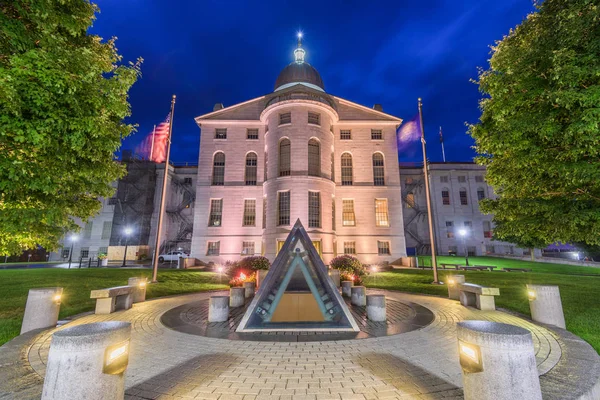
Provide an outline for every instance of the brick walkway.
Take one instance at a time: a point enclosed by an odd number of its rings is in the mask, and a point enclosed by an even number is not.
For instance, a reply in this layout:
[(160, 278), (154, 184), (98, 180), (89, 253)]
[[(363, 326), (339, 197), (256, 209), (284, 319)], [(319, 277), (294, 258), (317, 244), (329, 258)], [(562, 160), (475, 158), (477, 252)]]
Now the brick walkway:
[[(281, 343), (246, 341), (234, 341), (191, 335), (170, 330), (161, 324), (160, 317), (164, 312), (188, 302), (202, 300), (212, 295), (206, 293), (166, 298), (134, 305), (133, 309), (104, 316), (88, 315), (71, 322), (66, 326), (108, 320), (130, 321), (133, 327), (129, 368), (126, 373), (126, 398), (133, 399), (328, 399), (462, 399), (462, 381), (458, 358), (456, 335), (456, 322), (467, 319), (483, 319), (523, 326), (533, 333), (539, 372), (543, 374), (552, 369), (561, 357), (561, 348), (554, 333), (530, 322), (502, 312), (484, 312), (460, 306), (458, 302), (440, 298), (397, 293), (385, 291), (386, 296), (396, 301), (413, 302), (428, 308), (435, 314), (435, 320), (423, 329), (392, 336), (355, 340), (319, 342), (287, 342)], [(39, 335), (28, 350), (27, 357), (32, 368), (43, 377), (52, 330)]]

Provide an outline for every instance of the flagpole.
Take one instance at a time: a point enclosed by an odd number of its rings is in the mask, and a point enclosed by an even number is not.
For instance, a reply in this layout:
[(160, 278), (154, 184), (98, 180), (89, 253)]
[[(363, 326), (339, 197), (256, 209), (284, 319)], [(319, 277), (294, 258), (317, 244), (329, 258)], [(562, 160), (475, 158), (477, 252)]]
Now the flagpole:
[(423, 156), (423, 164), (425, 183), (426, 196), (428, 215), (429, 232), (432, 254), (432, 264), (434, 279), (433, 284), (441, 284), (438, 279), (437, 262), (435, 246), (435, 236), (433, 228), (433, 223), (432, 206), (430, 188), (428, 164), (426, 152), (426, 143), (424, 133), (424, 129), (422, 111), (422, 99), (418, 97), (418, 106), (421, 131), (421, 137)]
[(440, 125), (440, 136), (443, 159), (444, 164), (446, 161), (444, 145), (442, 133), (442, 128)]
[(154, 125), (152, 139), (151, 148), (150, 159), (152, 162), (153, 152), (155, 137), (155, 133), (156, 125)]
[(173, 95), (172, 98), (170, 115), (169, 130), (166, 146), (167, 146), (162, 188), (160, 206), (158, 220), (156, 239), (154, 252), (152, 282), (156, 284), (157, 280), (158, 264), (160, 245), (160, 241), (162, 230), (163, 217), (165, 209), (166, 191), (167, 189), (169, 166), (170, 151), (173, 121), (176, 95)]

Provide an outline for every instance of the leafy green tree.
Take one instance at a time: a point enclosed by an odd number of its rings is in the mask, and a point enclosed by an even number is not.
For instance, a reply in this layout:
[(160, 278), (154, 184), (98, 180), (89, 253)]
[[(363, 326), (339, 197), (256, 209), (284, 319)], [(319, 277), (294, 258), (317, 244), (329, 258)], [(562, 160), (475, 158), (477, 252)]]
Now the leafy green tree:
[(487, 167), (487, 180), (495, 189), (499, 199), (481, 201), (483, 212), (494, 213), (495, 237), (527, 247), (540, 247), (556, 241), (600, 244), (600, 6), (597, 0), (546, 0), (535, 3), (537, 10), (493, 47), (489, 70), (480, 70), (478, 82), (480, 90), (485, 96), (480, 103), (482, 113), (479, 123), (470, 126), (469, 131), (475, 140), (478, 154), (477, 162)]
[(50, 249), (56, 248), (62, 235), (69, 231), (78, 230), (75, 219), (85, 220), (97, 213), (102, 205), (97, 198), (111, 196), (113, 191), (110, 183), (124, 174), (124, 168), (114, 160), (114, 152), (119, 148), (122, 139), (132, 133), (134, 126), (122, 122), (130, 113), (128, 91), (140, 74), (141, 58), (136, 63), (122, 64), (113, 39), (103, 42), (100, 37), (87, 33), (99, 9), (87, 0), (13, 0), (0, 3), (0, 155), (0, 254), (18, 253), (23, 249), (40, 245)]

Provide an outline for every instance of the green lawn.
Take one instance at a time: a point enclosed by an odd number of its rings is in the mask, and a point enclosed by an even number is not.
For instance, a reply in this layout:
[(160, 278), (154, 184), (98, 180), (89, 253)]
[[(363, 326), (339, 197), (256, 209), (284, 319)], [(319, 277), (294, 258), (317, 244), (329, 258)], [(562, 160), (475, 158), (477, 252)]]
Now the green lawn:
[[(144, 276), (150, 279), (151, 271), (135, 269), (77, 269), (73, 270), (57, 269), (33, 269), (29, 270), (0, 270), (0, 329), (0, 345), (11, 339), (19, 334), (28, 292), (30, 288), (59, 286), (64, 288), (59, 319), (94, 309), (95, 301), (89, 298), (90, 290), (116, 286), (126, 285), (129, 277), (138, 276)], [(222, 278), (223, 284), (219, 283), (219, 277), (216, 273), (178, 270), (159, 271), (159, 283), (149, 285), (147, 291), (147, 298), (152, 298), (177, 294), (228, 288), (227, 279)]]
[[(577, 266), (537, 263), (488, 257), (472, 257), (469, 264), (492, 265), (502, 267), (531, 268), (533, 273), (469, 272), (440, 270), (440, 278), (443, 282), (448, 274), (460, 273), (466, 275), (467, 281), (500, 288), (501, 295), (496, 300), (498, 306), (529, 315), (529, 308), (525, 285), (529, 283), (559, 285), (568, 329), (589, 342), (600, 353), (600, 269)], [(94, 309), (94, 301), (89, 298), (90, 290), (126, 284), (129, 276), (150, 276), (150, 270), (128, 269), (77, 269), (73, 270), (53, 269), (34, 269), (30, 270), (0, 270), (0, 345), (19, 334), (20, 327), (29, 288), (60, 286), (64, 288), (60, 318)], [(170, 295), (227, 288), (227, 280), (223, 276), (221, 284), (216, 273), (179, 270), (166, 270), (159, 273), (159, 283), (149, 285), (147, 297), (152, 298)], [(366, 278), (366, 286), (408, 292), (447, 296), (447, 287), (432, 285), (432, 270), (395, 270), (387, 272), (379, 272)], [(440, 257), (440, 262), (463, 264), (464, 259), (460, 257)], [(422, 262), (431, 263), (426, 257), (420, 257)]]

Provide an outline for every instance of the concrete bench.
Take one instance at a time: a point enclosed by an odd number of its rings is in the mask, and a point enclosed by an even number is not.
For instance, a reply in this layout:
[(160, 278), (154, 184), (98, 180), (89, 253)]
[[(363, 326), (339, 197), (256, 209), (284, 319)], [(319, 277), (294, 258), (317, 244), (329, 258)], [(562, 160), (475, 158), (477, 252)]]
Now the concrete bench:
[(444, 269), (453, 269), (458, 270), (460, 266), (457, 264), (452, 264), (442, 263), (440, 264), (443, 270)]
[(121, 286), (117, 287), (96, 290), (92, 290), (89, 298), (96, 299), (96, 305), (95, 314), (109, 314), (118, 310), (126, 310), (131, 308), (133, 303), (133, 298), (136, 288), (133, 286)]
[(503, 268), (502, 270), (506, 272), (531, 272), (531, 269), (521, 268)]
[(494, 266), (489, 266), (479, 265), (475, 265), (475, 267), (480, 268), (482, 270), (489, 270), (491, 272), (498, 267)]
[(481, 267), (473, 266), (467, 266), (461, 265), (463, 266), (459, 266), (460, 271), (461, 270), (468, 271), (481, 271), (482, 269)]
[(494, 296), (499, 296), (499, 289), (497, 288), (486, 287), (469, 283), (460, 284), (459, 293), (460, 303), (464, 306), (472, 306), (482, 310), (495, 310), (495, 303)]

